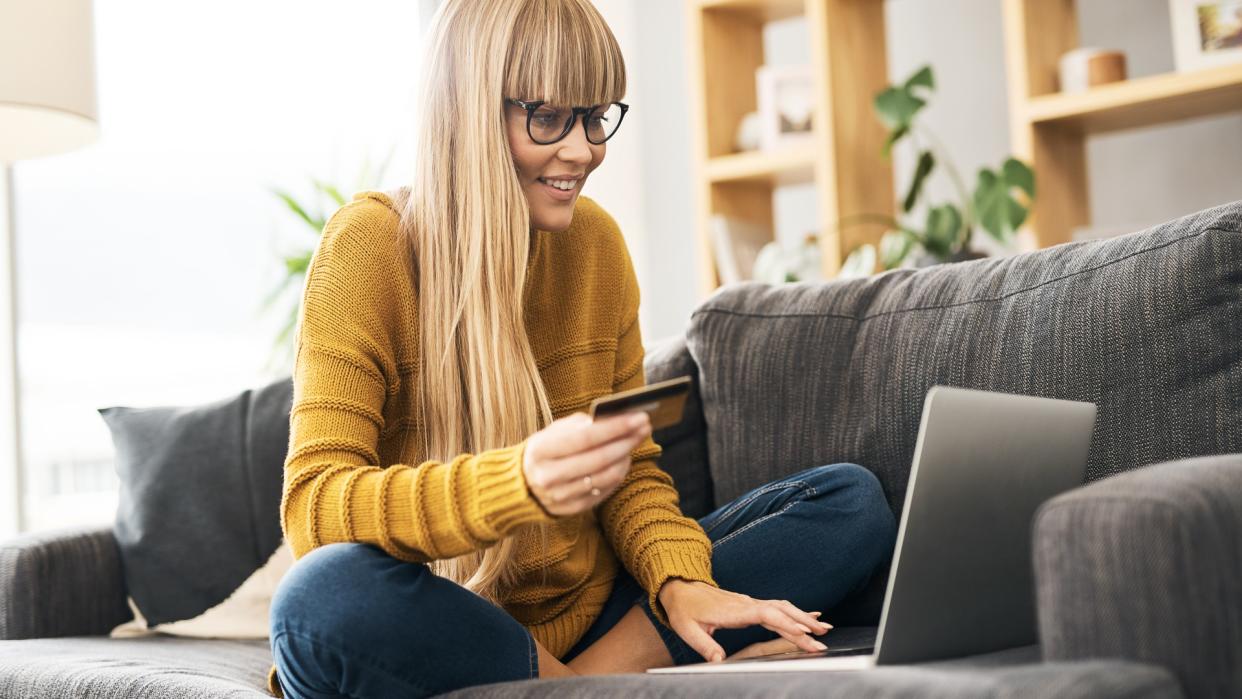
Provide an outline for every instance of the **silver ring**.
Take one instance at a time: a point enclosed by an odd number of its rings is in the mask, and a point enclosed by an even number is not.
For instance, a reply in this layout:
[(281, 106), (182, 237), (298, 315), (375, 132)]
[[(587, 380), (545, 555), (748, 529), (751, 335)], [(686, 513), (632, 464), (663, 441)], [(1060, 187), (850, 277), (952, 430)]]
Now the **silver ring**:
[(601, 492), (597, 487), (592, 487), (590, 493), (591, 496), (596, 497), (594, 496), (599, 496)]

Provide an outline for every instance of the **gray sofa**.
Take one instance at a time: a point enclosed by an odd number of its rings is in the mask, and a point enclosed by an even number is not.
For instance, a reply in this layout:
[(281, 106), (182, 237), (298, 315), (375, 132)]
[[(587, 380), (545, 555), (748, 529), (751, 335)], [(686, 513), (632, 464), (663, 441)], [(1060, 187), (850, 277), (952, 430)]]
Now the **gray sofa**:
[[(797, 673), (691, 677), (627, 675), (516, 682), (469, 688), (445, 696), (563, 696), (1104, 697), (1242, 697), (1242, 201), (1119, 238), (1060, 246), (1020, 256), (893, 272), (866, 279), (773, 286), (749, 282), (721, 289), (694, 312), (685, 334), (649, 348), (645, 367), (649, 382), (689, 373), (696, 379), (687, 421), (654, 436), (665, 449), (661, 465), (675, 477), (686, 513), (697, 517), (756, 485), (809, 466), (840, 461), (863, 464), (878, 476), (896, 513), (902, 505), (924, 394), (935, 383), (1090, 401), (1099, 407), (1088, 466), (1089, 484), (1046, 503), (1035, 519), (1033, 534), (1039, 645), (970, 658), (844, 674)], [(103, 634), (129, 617), (116, 543), (108, 529), (27, 536), (0, 546), (0, 639), (0, 692), (3, 697), (262, 696), (270, 655), (263, 642), (200, 641), (168, 638), (113, 640)], [(825, 617), (839, 625), (877, 623), (882, 579), (865, 594)]]

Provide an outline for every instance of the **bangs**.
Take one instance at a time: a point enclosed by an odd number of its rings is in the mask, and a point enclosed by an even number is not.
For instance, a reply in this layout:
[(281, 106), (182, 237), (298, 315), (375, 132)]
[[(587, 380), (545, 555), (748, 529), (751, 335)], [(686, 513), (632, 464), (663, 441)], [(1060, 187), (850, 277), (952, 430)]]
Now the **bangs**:
[(586, 0), (529, 0), (517, 17), (504, 80), (505, 96), (525, 100), (542, 100), (554, 106), (590, 106), (623, 100), (626, 88), (625, 66), (618, 43), (597, 10)]

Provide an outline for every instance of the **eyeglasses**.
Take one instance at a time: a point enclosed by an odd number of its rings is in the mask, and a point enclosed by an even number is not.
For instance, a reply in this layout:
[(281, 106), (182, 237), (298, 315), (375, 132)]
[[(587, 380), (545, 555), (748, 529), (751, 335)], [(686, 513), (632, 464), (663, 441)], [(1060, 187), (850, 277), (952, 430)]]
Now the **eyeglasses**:
[(558, 108), (549, 106), (543, 101), (525, 101), (506, 97), (507, 103), (523, 108), (527, 112), (526, 125), (528, 134), (535, 143), (546, 145), (558, 142), (572, 130), (574, 124), (581, 114), (584, 131), (589, 142), (596, 145), (604, 143), (616, 133), (629, 107), (625, 103), (617, 102), (589, 107), (566, 107)]

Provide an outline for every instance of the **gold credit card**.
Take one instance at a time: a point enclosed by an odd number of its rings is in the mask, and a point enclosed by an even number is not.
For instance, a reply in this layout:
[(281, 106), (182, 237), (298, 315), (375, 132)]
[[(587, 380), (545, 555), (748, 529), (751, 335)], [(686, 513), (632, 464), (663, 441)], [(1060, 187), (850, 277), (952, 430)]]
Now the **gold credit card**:
[(684, 407), (692, 381), (691, 377), (686, 375), (606, 396), (599, 397), (592, 401), (589, 407), (589, 413), (592, 419), (632, 411), (643, 411), (649, 414), (653, 431), (678, 424), (683, 419)]

